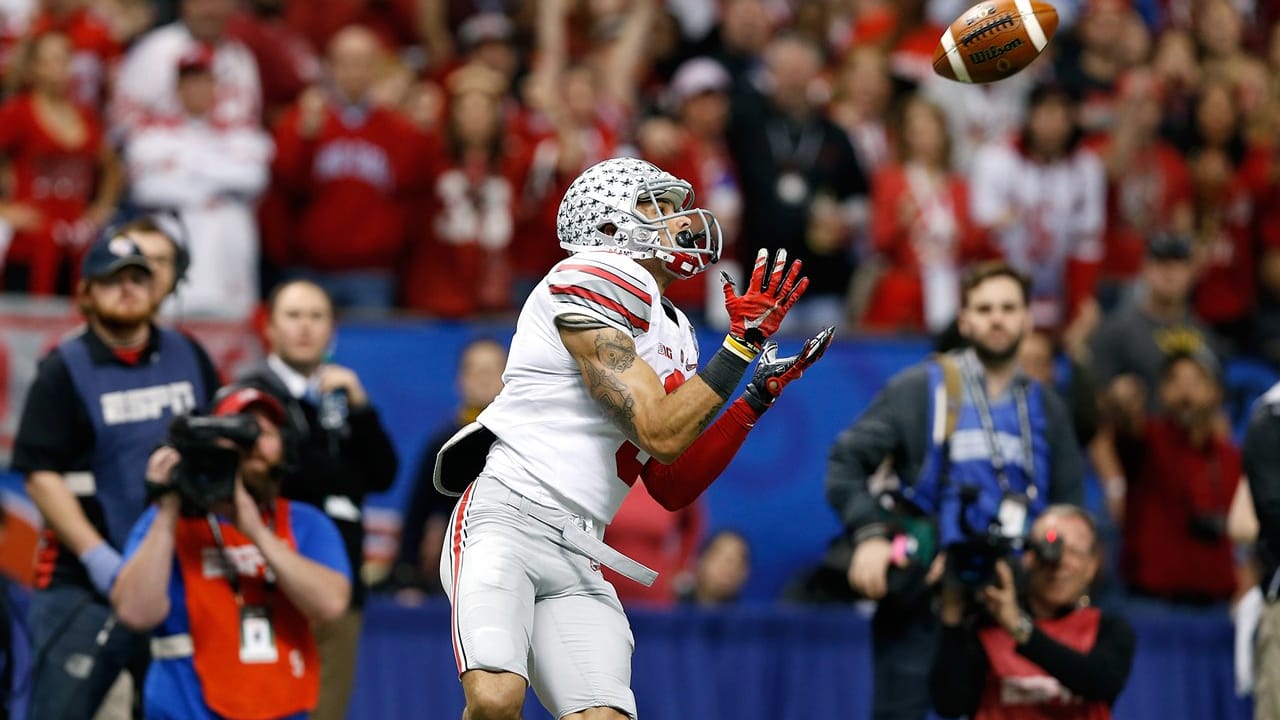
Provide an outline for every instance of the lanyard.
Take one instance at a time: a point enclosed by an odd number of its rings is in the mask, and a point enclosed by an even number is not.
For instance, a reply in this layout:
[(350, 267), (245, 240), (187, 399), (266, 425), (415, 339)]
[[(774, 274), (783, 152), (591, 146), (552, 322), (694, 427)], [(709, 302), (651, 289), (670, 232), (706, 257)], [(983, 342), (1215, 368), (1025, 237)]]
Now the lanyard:
[[(1004, 457), (998, 441), (985, 389), (979, 381), (979, 372), (971, 350), (964, 354), (962, 366), (964, 381), (973, 397), (990, 453), (990, 461), (1003, 492), (1012, 493), (1006, 470)], [(1019, 437), (1022, 448), (1028, 481), (1025, 494), (1029, 500), (1035, 501), (1038, 491), (1034, 481), (1034, 459), (1026, 387), (1024, 383), (1015, 380), (1012, 388), (1019, 418)]]
[(798, 141), (793, 144), (790, 140), (785, 121), (772, 121), (767, 123), (765, 129), (772, 156), (781, 168), (786, 170), (804, 172), (811, 168), (820, 150), (823, 139), (823, 129), (821, 125), (811, 124), (802, 129)]
[[(210, 512), (205, 515), (218, 551), (220, 562), (224, 576), (231, 587), (236, 601), (237, 607), (243, 609), (244, 605), (240, 584), (240, 578), (238, 570), (231, 561), (228, 555), (218, 519), (214, 513)], [(265, 578), (265, 592), (264, 605), (269, 599), (274, 588), (274, 582), (268, 567), (264, 570)], [(269, 524), (273, 528), (274, 520)]]

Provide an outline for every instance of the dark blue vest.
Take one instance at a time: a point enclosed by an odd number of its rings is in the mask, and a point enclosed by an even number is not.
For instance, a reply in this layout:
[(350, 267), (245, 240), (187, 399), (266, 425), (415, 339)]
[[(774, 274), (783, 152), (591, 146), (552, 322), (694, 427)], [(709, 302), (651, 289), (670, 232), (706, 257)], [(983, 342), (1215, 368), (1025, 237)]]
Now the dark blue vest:
[(129, 366), (116, 363), (94, 364), (84, 335), (65, 341), (58, 348), (93, 425), (95, 441), (92, 462), (96, 498), (102, 508), (105, 520), (104, 537), (118, 550), (123, 550), (129, 531), (146, 506), (145, 473), (148, 458), (165, 437), (172, 417), (192, 411), (207, 395), (200, 363), (191, 341), (175, 331), (154, 329), (157, 334), (155, 351), (139, 365)]
[[(942, 442), (936, 442), (931, 431), (926, 457), (916, 483), (904, 489), (904, 496), (924, 512), (937, 518), (940, 549), (966, 538), (961, 521), (961, 492), (963, 487), (977, 487), (977, 498), (967, 509), (967, 524), (977, 531), (985, 531), (995, 519), (1004, 493), (990, 460), (990, 446), (976, 405), (965, 391), (953, 434)], [(993, 426), (1005, 461), (1003, 469), (1011, 492), (1028, 498), (1027, 529), (1048, 505), (1050, 461), (1050, 452), (1042, 386), (1034, 380), (1020, 379), (1014, 382), (1024, 382), (1030, 432), (1030, 453), (1034, 476), (1028, 473), (1017, 405), (1012, 390), (990, 406)], [(929, 364), (931, 424), (937, 418), (939, 398), (946, 396), (942, 368), (934, 362)], [(950, 457), (942, 457), (945, 449)]]

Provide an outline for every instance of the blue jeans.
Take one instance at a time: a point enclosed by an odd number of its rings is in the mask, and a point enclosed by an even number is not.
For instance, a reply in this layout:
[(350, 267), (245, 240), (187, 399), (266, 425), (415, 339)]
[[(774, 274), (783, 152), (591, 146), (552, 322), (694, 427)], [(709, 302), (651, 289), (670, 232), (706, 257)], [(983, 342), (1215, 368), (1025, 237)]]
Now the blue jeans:
[[(98, 595), (85, 588), (68, 585), (37, 591), (31, 599), (30, 622), (35, 655), (28, 717), (32, 720), (90, 719), (121, 671), (135, 661), (145, 664), (147, 648), (146, 636), (137, 634), (118, 624), (110, 609)], [(142, 673), (135, 673), (135, 688), (142, 688)]]

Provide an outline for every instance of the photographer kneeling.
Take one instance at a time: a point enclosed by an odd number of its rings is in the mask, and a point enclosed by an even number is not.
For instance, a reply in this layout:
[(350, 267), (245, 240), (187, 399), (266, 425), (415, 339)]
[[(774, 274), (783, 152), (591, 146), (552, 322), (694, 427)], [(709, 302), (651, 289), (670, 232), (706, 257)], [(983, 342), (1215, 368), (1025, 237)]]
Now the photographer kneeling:
[(1008, 561), (996, 561), (996, 581), (971, 593), (958, 583), (944, 582), (940, 608), (943, 631), (932, 673), (932, 698), (937, 713), (945, 717), (971, 716), (975, 720), (1045, 719), (1109, 720), (1111, 707), (1126, 683), (1134, 656), (1135, 638), (1131, 625), (1121, 616), (1088, 606), (1087, 590), (1099, 567), (1095, 526), (1088, 513), (1072, 505), (1052, 505), (1034, 523), (1028, 550), (1021, 559), (1027, 582), (1021, 596)]
[(286, 415), (278, 400), (254, 388), (229, 386), (218, 393), (211, 417), (186, 417), (174, 421), (167, 444), (152, 455), (147, 466), (147, 485), (155, 502), (133, 527), (125, 551), (125, 560), (110, 597), (120, 621), (136, 631), (152, 631), (152, 662), (143, 691), (144, 715), (150, 718), (301, 718), (316, 705), (320, 672), (312, 627), (335, 619), (347, 609), (351, 589), (349, 565), (338, 529), (319, 510), (277, 497), (286, 446), (281, 430)]

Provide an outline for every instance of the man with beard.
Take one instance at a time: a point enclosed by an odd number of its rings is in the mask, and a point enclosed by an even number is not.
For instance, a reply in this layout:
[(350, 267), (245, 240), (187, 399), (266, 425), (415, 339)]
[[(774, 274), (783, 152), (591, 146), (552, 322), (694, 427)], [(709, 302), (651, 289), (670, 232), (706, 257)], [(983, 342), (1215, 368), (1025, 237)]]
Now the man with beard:
[(1132, 594), (1183, 604), (1227, 606), (1235, 590), (1237, 581), (1232, 542), (1226, 531), (1226, 518), (1243, 470), (1241, 452), (1217, 427), (1222, 405), (1221, 371), (1215, 358), (1204, 346), (1171, 352), (1163, 361), (1158, 388), (1160, 412), (1148, 414), (1139, 410), (1118, 418), (1115, 443), (1129, 483), (1123, 518), (1121, 572)]
[(826, 480), (827, 498), (847, 531), (832, 544), (824, 566), (858, 596), (879, 601), (873, 625), (874, 696), (872, 717), (876, 720), (923, 720), (929, 708), (929, 674), (939, 638), (929, 587), (943, 575), (945, 551), (989, 530), (1020, 537), (1051, 503), (1081, 504), (1083, 467), (1069, 414), (1057, 395), (1023, 373), (1016, 362), (1020, 344), (1033, 325), (1028, 305), (1029, 279), (1000, 262), (977, 265), (963, 281), (959, 326), (970, 347), (931, 358), (894, 376), (851, 427), (842, 433), (831, 452)]
[(13, 450), (13, 469), (25, 475), (27, 491), (44, 518), (45, 531), (37, 566), (37, 591), (32, 600), (30, 621), (35, 651), (30, 717), (91, 717), (122, 670), (129, 665), (136, 681), (147, 657), (140, 637), (117, 625), (107, 600), (128, 532), (146, 506), (143, 476), (149, 454), (164, 437), (171, 418), (205, 404), (220, 382), (206, 353), (193, 339), (151, 324), (158, 304), (149, 262), (132, 240), (110, 232), (86, 253), (76, 299), (88, 325), (83, 331), (61, 342), (41, 361), (24, 406)]
[(346, 610), (351, 592), (350, 569), (339, 531), (321, 510), (279, 497), (288, 430), (285, 408), (271, 394), (252, 387), (230, 384), (216, 396), (211, 416), (228, 420), (239, 440), (217, 439), (229, 451), (231, 464), (225, 475), (207, 474), (198, 483), (177, 471), (179, 463), (197, 463), (195, 450), (161, 447), (152, 454), (145, 473), (157, 503), (143, 514), (129, 534), (125, 561), (110, 596), (121, 623), (135, 630), (152, 632), (153, 661), (143, 694), (145, 718), (304, 718), (316, 706), (320, 684), (320, 668), (313, 628), (333, 621)]

